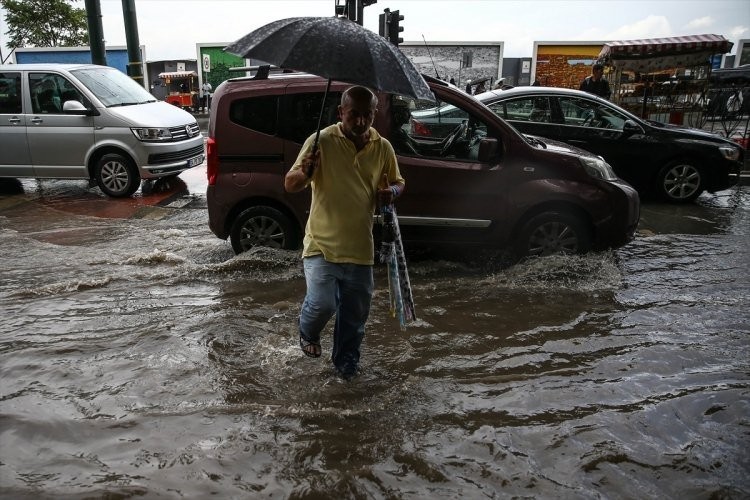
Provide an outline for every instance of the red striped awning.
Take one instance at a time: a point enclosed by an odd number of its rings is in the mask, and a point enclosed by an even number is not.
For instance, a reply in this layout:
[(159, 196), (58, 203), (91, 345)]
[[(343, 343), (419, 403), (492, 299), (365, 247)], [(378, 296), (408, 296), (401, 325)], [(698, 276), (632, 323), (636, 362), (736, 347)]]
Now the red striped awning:
[(711, 56), (717, 54), (724, 54), (730, 51), (734, 44), (720, 35), (705, 34), (699, 35), (646, 39), (614, 41), (605, 43), (598, 57), (599, 60), (626, 69), (645, 70), (643, 69), (656, 70), (659, 65), (666, 68), (678, 66), (694, 66), (708, 63)]
[(177, 71), (175, 72), (163, 72), (158, 74), (159, 78), (182, 78), (192, 76), (198, 77), (197, 73), (194, 71)]

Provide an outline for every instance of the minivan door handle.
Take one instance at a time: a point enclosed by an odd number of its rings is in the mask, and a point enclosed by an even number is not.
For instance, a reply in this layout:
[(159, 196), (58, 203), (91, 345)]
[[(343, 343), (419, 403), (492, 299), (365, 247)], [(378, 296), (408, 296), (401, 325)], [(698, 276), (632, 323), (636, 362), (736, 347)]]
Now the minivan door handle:
[(8, 120), (10, 124), (18, 124), (21, 122), (20, 118), (16, 117), (11, 117), (13, 118), (9, 118), (9, 120)]
[(43, 119), (38, 117), (34, 117), (30, 119), (30, 122), (34, 124), (38, 124), (43, 123)]

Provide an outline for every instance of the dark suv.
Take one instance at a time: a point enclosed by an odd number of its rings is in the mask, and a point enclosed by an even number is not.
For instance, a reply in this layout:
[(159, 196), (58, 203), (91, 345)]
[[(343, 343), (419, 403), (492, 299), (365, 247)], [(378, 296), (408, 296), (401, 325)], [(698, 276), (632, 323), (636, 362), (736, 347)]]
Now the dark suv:
[[(639, 197), (633, 188), (616, 177), (607, 163), (597, 156), (565, 144), (521, 134), (477, 100), (444, 82), (425, 77), (439, 102), (425, 102), (398, 95), (378, 94), (379, 104), (374, 127), (394, 145), (407, 189), (397, 203), (403, 241), (432, 246), (490, 247), (511, 250), (515, 256), (542, 255), (557, 252), (579, 253), (623, 245), (632, 239), (639, 219)], [(209, 123), (207, 196), (210, 228), (221, 239), (229, 238), (237, 254), (257, 245), (294, 249), (300, 247), (310, 204), (309, 190), (293, 194), (284, 191), (283, 178), (294, 162), (305, 138), (316, 130), (326, 81), (316, 76), (299, 73), (259, 74), (255, 77), (230, 79), (218, 87), (214, 95)], [(451, 122), (433, 130), (429, 136), (417, 141), (409, 135), (412, 111), (433, 109), (437, 112), (447, 106), (451, 108)], [(323, 114), (323, 126), (337, 122), (337, 106), (346, 84), (333, 81)]]

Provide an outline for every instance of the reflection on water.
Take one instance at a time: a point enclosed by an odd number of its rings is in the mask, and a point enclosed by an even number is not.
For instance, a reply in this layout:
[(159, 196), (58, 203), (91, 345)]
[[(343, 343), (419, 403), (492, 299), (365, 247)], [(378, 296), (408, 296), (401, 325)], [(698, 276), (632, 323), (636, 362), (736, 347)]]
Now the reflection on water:
[[(5, 202), (0, 213), (0, 241), (4, 268), (0, 285), (3, 331), (0, 341), (0, 497), (129, 497), (436, 498), (529, 497), (562, 498), (745, 497), (750, 494), (748, 349), (750, 289), (747, 226), (750, 200), (745, 192), (732, 192), (681, 210), (647, 206), (639, 238), (621, 250), (582, 257), (551, 257), (493, 271), (457, 260), (417, 260), (409, 266), (420, 320), (403, 333), (389, 312), (385, 270), (376, 268), (376, 291), (363, 353), (362, 375), (350, 383), (338, 379), (325, 357), (331, 350), (330, 328), (323, 337), (324, 358), (304, 358), (296, 341), (296, 319), (305, 287), (298, 253), (262, 249), (234, 257), (227, 242), (216, 240), (207, 230), (204, 210), (174, 210), (161, 219), (108, 219), (61, 213), (43, 204), (16, 206)], [(679, 230), (671, 221), (696, 220)]]

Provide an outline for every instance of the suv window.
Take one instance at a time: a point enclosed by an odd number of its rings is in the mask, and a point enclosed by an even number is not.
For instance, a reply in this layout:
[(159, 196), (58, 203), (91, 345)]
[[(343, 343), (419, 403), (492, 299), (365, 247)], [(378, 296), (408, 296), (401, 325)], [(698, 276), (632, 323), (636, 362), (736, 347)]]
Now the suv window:
[(391, 107), (393, 129), (390, 136), (392, 145), (398, 154), (406, 156), (424, 156), (436, 158), (450, 159), (477, 160), (479, 143), (487, 134), (487, 125), (459, 105), (445, 102), (432, 103), (416, 102), (402, 96), (392, 96)]
[(20, 73), (9, 73), (0, 73), (0, 114), (16, 114), (22, 112), (21, 103), (21, 77)]

